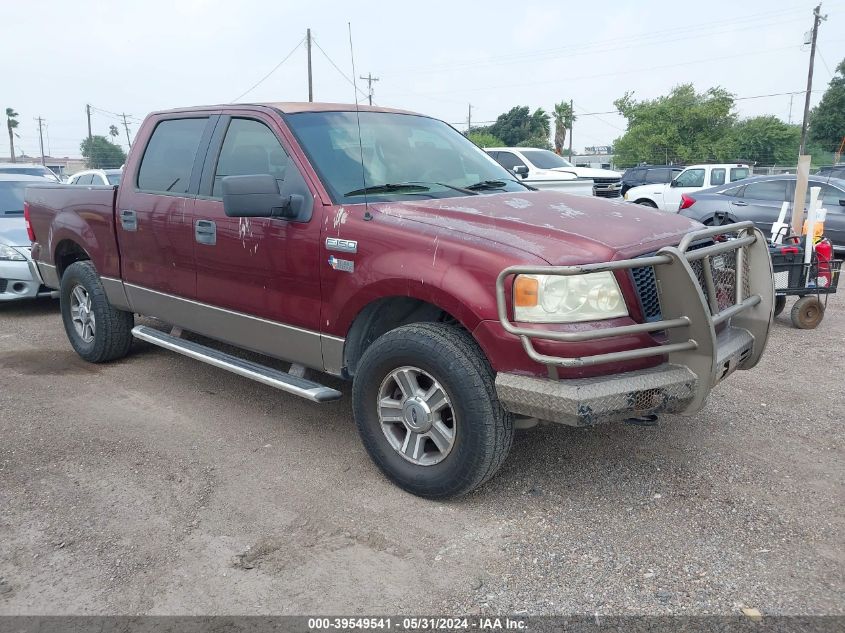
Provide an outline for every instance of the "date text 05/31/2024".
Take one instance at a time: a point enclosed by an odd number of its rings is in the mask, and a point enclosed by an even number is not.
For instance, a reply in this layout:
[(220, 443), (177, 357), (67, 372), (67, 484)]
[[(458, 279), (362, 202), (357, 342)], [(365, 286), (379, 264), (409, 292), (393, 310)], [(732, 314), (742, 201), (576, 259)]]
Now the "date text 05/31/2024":
[(379, 617), (336, 617), (332, 618), (308, 618), (308, 629), (313, 631), (324, 630), (392, 630), (407, 631), (430, 630), (513, 630), (518, 631), (527, 629), (527, 623), (526, 619), (503, 617), (405, 617), (401, 618)]

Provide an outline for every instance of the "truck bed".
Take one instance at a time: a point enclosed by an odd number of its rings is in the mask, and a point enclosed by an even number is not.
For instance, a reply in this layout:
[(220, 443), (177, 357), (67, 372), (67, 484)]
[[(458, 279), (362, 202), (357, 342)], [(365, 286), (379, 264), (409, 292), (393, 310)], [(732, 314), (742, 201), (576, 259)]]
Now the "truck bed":
[(57, 280), (51, 269), (63, 267), (62, 259), (72, 241), (85, 244), (92, 262), (101, 276), (120, 277), (120, 264), (115, 229), (115, 206), (117, 187), (107, 186), (46, 185), (27, 186), (26, 195), (29, 221), (35, 236), (32, 251), (32, 258), (39, 266), (46, 285), (58, 287)]

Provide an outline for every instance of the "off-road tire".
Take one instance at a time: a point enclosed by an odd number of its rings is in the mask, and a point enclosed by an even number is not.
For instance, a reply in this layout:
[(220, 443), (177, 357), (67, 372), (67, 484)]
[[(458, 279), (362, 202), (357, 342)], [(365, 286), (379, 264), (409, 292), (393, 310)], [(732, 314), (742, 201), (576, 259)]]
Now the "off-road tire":
[(776, 316), (782, 313), (785, 307), (786, 303), (786, 296), (782, 295), (777, 295), (775, 298), (774, 311), (774, 315)]
[[(398, 486), (418, 496), (434, 499), (444, 499), (466, 494), (491, 478), (504, 462), (512, 444), (514, 432), (512, 416), (501, 407), (496, 394), (493, 370), (477, 344), (467, 332), (456, 326), (437, 323), (421, 323), (400, 327), (381, 336), (365, 352), (355, 374), (352, 393), (354, 417), (364, 446), (377, 466)], [(414, 366), (432, 375), (446, 391), (456, 418), (455, 440), (452, 449), (441, 462), (431, 465), (420, 465), (409, 462), (392, 447), (382, 430), (378, 415), (378, 399), (380, 386), (389, 372), (404, 366)]]
[(824, 316), (824, 307), (817, 297), (813, 296), (806, 296), (797, 300), (793, 306), (791, 312), (791, 320), (794, 327), (801, 329), (814, 329), (820, 324)]
[[(130, 350), (132, 339), (131, 331), (134, 324), (134, 317), (133, 313), (117, 309), (109, 303), (98, 274), (90, 261), (80, 261), (72, 264), (65, 270), (61, 280), (60, 301), (62, 318), (67, 336), (74, 350), (85, 360), (94, 363), (101, 363), (125, 357)], [(93, 341), (87, 343), (77, 332), (71, 317), (71, 294), (76, 285), (82, 285), (91, 300), (91, 309), (95, 318), (95, 327)]]

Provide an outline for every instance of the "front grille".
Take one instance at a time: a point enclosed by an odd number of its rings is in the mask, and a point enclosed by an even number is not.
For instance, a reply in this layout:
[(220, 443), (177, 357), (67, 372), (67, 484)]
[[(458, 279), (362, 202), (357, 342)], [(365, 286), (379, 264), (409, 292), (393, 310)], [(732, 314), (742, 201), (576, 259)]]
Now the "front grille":
[(612, 198), (621, 197), (621, 189), (611, 190), (605, 190), (594, 188), (594, 192), (595, 196), (599, 197)]
[[(736, 251), (730, 251), (710, 258), (712, 274), (716, 291), (716, 303), (720, 312), (735, 304), (735, 285)], [(662, 320), (662, 315), (656, 283), (656, 279), (653, 267), (631, 268), (631, 274), (641, 305), (643, 316), (646, 322), (652, 322)], [(691, 268), (695, 274), (700, 287), (707, 298), (706, 281), (704, 277), (704, 260), (690, 262)], [(692, 245), (687, 250), (691, 251), (714, 244), (709, 239)], [(747, 286), (747, 270), (743, 277), (746, 281), (743, 296), (747, 297), (749, 293)], [(649, 253), (640, 257), (648, 257), (657, 253)], [(744, 259), (746, 270), (748, 265), (748, 258)]]
[(621, 178), (593, 178), (593, 182), (596, 184), (617, 184), (621, 182)]
[(8, 280), (4, 279), (0, 279), (0, 293), (2, 293), (6, 292), (8, 283)]

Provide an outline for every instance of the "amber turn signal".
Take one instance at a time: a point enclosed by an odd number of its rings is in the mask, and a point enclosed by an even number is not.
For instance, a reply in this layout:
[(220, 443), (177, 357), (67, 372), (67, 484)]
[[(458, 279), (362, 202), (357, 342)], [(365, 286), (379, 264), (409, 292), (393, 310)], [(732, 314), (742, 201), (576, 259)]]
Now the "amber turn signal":
[(514, 305), (520, 307), (531, 307), (538, 305), (538, 295), (539, 281), (535, 278), (524, 276), (517, 276), (514, 283)]

